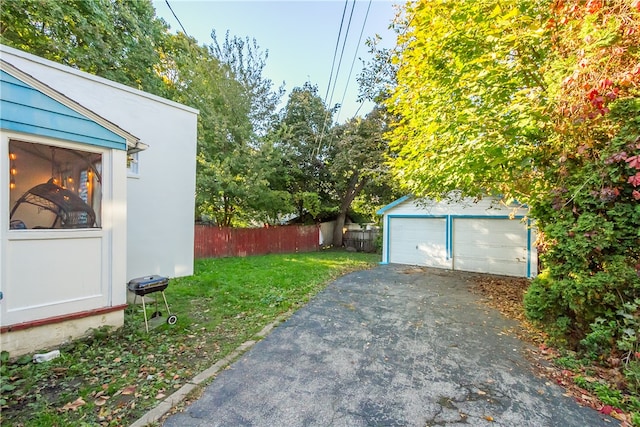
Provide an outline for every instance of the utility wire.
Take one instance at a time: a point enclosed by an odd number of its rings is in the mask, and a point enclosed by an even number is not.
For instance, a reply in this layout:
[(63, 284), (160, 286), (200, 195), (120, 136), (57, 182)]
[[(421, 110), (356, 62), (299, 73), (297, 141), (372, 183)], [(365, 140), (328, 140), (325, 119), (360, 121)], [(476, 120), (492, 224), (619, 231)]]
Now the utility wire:
[(343, 58), (347, 40), (353, 15), (356, 2), (353, 0), (351, 10), (347, 27), (343, 41), (340, 57), (338, 63), (338, 67), (336, 71), (335, 78), (333, 84), (333, 88), (331, 94), (330, 100), (329, 101), (329, 105), (331, 105), (333, 101), (333, 98), (337, 84), (337, 78), (339, 74)]
[[(352, 0), (352, 6), (343, 41), (340, 57), (338, 61), (338, 65), (333, 82), (333, 88), (331, 91), (331, 96), (329, 100), (329, 106), (331, 105), (337, 84), (338, 76), (340, 69), (349, 32), (355, 6), (355, 0)], [(334, 68), (337, 50), (340, 40), (340, 35), (344, 21), (345, 14), (348, 3), (348, 0), (346, 0), (341, 23), (340, 30), (337, 41), (332, 68), (329, 84), (327, 88), (327, 93), (325, 96), (325, 107), (327, 104), (327, 97), (331, 84), (331, 78), (333, 75), (333, 68)], [(318, 141), (317, 153), (319, 155), (325, 130), (327, 126), (327, 122), (329, 118), (329, 111), (326, 111)]]
[[(357, 56), (358, 50), (360, 46), (367, 21), (371, 6), (372, 0), (369, 0), (368, 6), (362, 26), (354, 55), (349, 72), (347, 76), (347, 80), (342, 97), (340, 104), (342, 106), (346, 97), (346, 93), (349, 85), (350, 78), (352, 74), (354, 66)], [(336, 122), (338, 120), (340, 115), (341, 109), (340, 109), (336, 118)], [(359, 106), (358, 112), (360, 108)]]
[(182, 29), (184, 34), (188, 37), (190, 37), (186, 31), (184, 27), (174, 11), (169, 3), (169, 1), (167, 0), (165, 0), (165, 2), (171, 12), (178, 23)]
[(330, 74), (329, 82), (327, 86), (327, 90), (324, 99), (324, 103), (326, 104), (330, 88), (337, 55), (339, 44), (342, 32), (342, 28), (346, 11), (348, 4), (348, 0), (345, 0), (345, 3), (342, 15), (341, 22), (334, 52)]
[[(362, 38), (368, 17), (372, 1), (373, 0), (369, 0), (369, 2), (365, 16), (360, 33), (356, 49), (347, 78), (347, 82), (345, 86), (344, 90), (340, 104), (340, 108), (336, 117), (336, 121), (338, 121), (343, 103), (345, 98), (351, 76), (357, 56), (358, 51)], [(332, 140), (329, 143), (328, 149), (330, 149), (332, 145)], [(362, 101), (357, 110), (358, 112), (362, 105)], [(357, 113), (352, 117), (352, 119), (356, 117)]]

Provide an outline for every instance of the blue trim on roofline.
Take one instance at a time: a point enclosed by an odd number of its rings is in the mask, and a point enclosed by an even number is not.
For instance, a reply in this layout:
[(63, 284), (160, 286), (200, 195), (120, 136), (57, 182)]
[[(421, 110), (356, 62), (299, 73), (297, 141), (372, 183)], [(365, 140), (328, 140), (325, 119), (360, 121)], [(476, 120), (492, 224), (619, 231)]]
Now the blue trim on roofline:
[(60, 131), (53, 129), (48, 129), (41, 127), (17, 123), (4, 120), (0, 120), (0, 129), (4, 129), (22, 133), (36, 135), (53, 138), (106, 148), (122, 150), (126, 150), (126, 142), (121, 143), (87, 136), (64, 131)]
[(2, 118), (0, 118), (0, 128), (12, 131), (48, 137), (112, 149), (127, 150), (127, 142), (126, 138), (105, 127), (93, 119), (82, 114), (11, 74), (3, 69), (0, 73), (0, 107), (2, 111)]
[(527, 215), (516, 215), (512, 216), (508, 215), (469, 215), (451, 214), (450, 216), (454, 218), (475, 219), (522, 219), (527, 218)]
[(404, 202), (410, 198), (411, 198), (411, 195), (407, 195), (398, 199), (383, 207), (376, 212), (376, 214), (381, 215), (382, 215), (388, 210)]
[(392, 218), (445, 218), (449, 217), (454, 218), (479, 219), (523, 219), (529, 217), (526, 215), (517, 215), (513, 216), (507, 215), (472, 215), (450, 214), (387, 214), (387, 218), (391, 217)]
[(443, 219), (447, 217), (449, 215), (443, 214), (386, 214), (387, 218), (439, 218)]

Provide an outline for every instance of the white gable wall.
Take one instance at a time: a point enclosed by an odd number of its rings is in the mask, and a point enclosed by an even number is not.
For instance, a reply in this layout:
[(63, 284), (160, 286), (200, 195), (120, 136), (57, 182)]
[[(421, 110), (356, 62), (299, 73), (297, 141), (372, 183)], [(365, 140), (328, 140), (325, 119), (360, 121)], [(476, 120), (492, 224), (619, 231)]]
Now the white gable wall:
[(128, 178), (126, 204), (120, 208), (127, 210), (127, 280), (146, 275), (157, 274), (170, 277), (189, 275), (193, 273), (193, 251), (196, 143), (197, 133), (197, 110), (85, 73), (3, 46), (3, 59), (134, 135), (150, 147), (139, 154), (139, 176)]
[(535, 246), (535, 230), (527, 217), (528, 209), (518, 206), (506, 206), (497, 199), (488, 197), (481, 200), (466, 199), (450, 201), (419, 200), (404, 198), (382, 209), (384, 229), (382, 262), (417, 265), (468, 271), (527, 277), (534, 277), (537, 273), (537, 254)]

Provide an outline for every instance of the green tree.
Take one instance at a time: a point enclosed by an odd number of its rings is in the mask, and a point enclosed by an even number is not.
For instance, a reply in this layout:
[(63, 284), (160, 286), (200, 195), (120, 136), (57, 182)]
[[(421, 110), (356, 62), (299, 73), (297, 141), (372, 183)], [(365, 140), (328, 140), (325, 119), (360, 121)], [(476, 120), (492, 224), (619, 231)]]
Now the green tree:
[(305, 212), (310, 213), (315, 220), (321, 210), (332, 207), (328, 171), (325, 163), (329, 157), (327, 151), (330, 132), (333, 125), (332, 121), (333, 111), (327, 108), (318, 94), (317, 87), (308, 82), (301, 87), (294, 88), (290, 94), (288, 102), (282, 112), (279, 124), (274, 131), (277, 140), (277, 144), (283, 155), (283, 162), (288, 174), (286, 182), (286, 189), (292, 196), (299, 218), (303, 217)]
[(379, 44), (382, 40), (381, 36), (377, 35), (372, 38), (366, 40), (366, 44), (369, 48), (369, 53), (372, 59), (364, 63), (363, 68), (357, 78), (359, 89), (359, 100), (369, 100), (381, 104), (390, 97), (392, 92), (397, 85), (396, 79), (398, 66), (392, 59), (395, 50), (387, 48), (380, 48)]
[(494, 192), (528, 201), (533, 191), (541, 191), (543, 186), (537, 169), (532, 166), (534, 150), (545, 141), (547, 128), (544, 117), (546, 84), (541, 73), (548, 43), (545, 31), (547, 4), (541, 1), (509, 1), (482, 0), (476, 1), (417, 2), (408, 5), (402, 23), (397, 25), (399, 47), (393, 61), (397, 66), (397, 85), (386, 103), (389, 110), (397, 119), (389, 135), (394, 155), (391, 159), (395, 177), (403, 184), (407, 192), (426, 194), (438, 198), (455, 189), (470, 195), (479, 195)]
[(196, 193), (197, 210), (200, 217), (214, 222), (220, 226), (246, 225), (256, 221), (275, 223), (285, 214), (293, 211), (290, 196), (280, 187), (273, 187), (272, 182), (277, 181), (275, 172), (281, 164), (281, 151), (258, 133), (272, 125), (271, 111), (279, 100), (279, 93), (272, 91), (272, 81), (263, 78), (262, 73), (267, 54), (262, 54), (255, 43), (248, 48), (243, 40), (228, 37), (223, 45), (200, 46), (183, 34), (174, 36), (162, 52), (161, 74), (171, 88), (174, 99), (200, 109), (199, 124)]
[(342, 230), (345, 222), (346, 216), (354, 201), (369, 182), (387, 175), (388, 170), (384, 161), (384, 156), (387, 151), (387, 145), (383, 137), (386, 126), (383, 110), (376, 109), (363, 118), (354, 118), (342, 125), (338, 125), (333, 129), (332, 144), (328, 153), (328, 169), (331, 175), (333, 190), (336, 196), (339, 208), (333, 238), (333, 245), (338, 247), (342, 246), (343, 240)]
[(263, 72), (269, 52), (260, 49), (255, 39), (233, 37), (227, 32), (221, 44), (218, 40), (215, 31), (212, 31), (213, 44), (208, 47), (209, 53), (225, 66), (229, 78), (239, 82), (244, 91), (243, 95), (249, 102), (248, 120), (253, 128), (244, 141), (237, 142), (244, 147), (235, 153), (241, 156), (236, 163), (241, 167), (240, 171), (244, 173), (244, 180), (237, 176), (234, 180), (238, 184), (235, 188), (234, 202), (237, 206), (235, 216), (237, 224), (258, 221), (270, 224), (277, 224), (283, 216), (294, 211), (291, 195), (280, 186), (282, 171), (282, 151), (266, 137), (278, 121), (277, 107), (284, 93), (283, 87), (275, 89), (272, 81), (264, 76)]
[(284, 156), (281, 146), (269, 139), (262, 138), (259, 147), (256, 151), (257, 168), (260, 172), (260, 176), (254, 184), (253, 195), (249, 203), (250, 208), (248, 215), (253, 220), (272, 225), (280, 225), (287, 215), (296, 212), (296, 207), (292, 196), (287, 189), (287, 185), (289, 178), (289, 173), (283, 160)]
[(251, 101), (242, 84), (234, 79), (227, 66), (211, 55), (207, 47), (198, 45), (194, 40), (181, 33), (174, 36), (166, 43), (162, 52), (163, 61), (159, 70), (169, 88), (173, 99), (199, 109), (198, 126), (198, 142), (196, 188), (196, 202), (198, 214), (202, 217), (208, 217), (220, 226), (231, 226), (237, 215), (243, 211), (249, 198), (249, 191), (255, 178), (252, 165), (254, 155), (248, 144), (252, 137), (252, 125), (249, 119)]
[(262, 51), (258, 45), (256, 40), (247, 38), (243, 39), (236, 36), (231, 37), (228, 31), (221, 45), (214, 30), (211, 35), (213, 43), (209, 48), (212, 55), (221, 62), (228, 65), (235, 78), (243, 85), (250, 96), (251, 102), (250, 116), (256, 136), (265, 136), (277, 122), (277, 108), (284, 94), (284, 85), (275, 90), (273, 81), (265, 77), (263, 73), (268, 57), (268, 51)]
[(164, 95), (164, 85), (153, 67), (160, 61), (156, 46), (162, 43), (167, 34), (166, 24), (156, 18), (154, 9), (150, 1), (102, 0), (85, 1), (81, 0), (5, 0), (0, 8), (0, 43), (8, 45), (81, 70), (159, 95)]

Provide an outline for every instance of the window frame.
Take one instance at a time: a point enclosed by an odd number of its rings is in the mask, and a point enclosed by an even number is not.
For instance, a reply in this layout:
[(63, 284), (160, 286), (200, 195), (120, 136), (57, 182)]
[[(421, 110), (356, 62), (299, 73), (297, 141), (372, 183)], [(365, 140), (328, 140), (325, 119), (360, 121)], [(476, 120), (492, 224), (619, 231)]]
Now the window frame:
[[(17, 239), (46, 238), (64, 238), (73, 236), (78, 237), (86, 234), (87, 236), (102, 232), (105, 227), (104, 207), (110, 193), (109, 184), (111, 177), (112, 148), (102, 147), (61, 140), (29, 134), (23, 134), (1, 129), (0, 134), (2, 141), (3, 160), (0, 164), (7, 179), (0, 192), (4, 201), (0, 218), (4, 218), (1, 225), (11, 240)], [(11, 142), (21, 142), (94, 154), (99, 154), (101, 159), (101, 177), (99, 211), (96, 210), (97, 227), (59, 228), (44, 228), (10, 229), (10, 214), (16, 202), (23, 193), (17, 196), (13, 203), (11, 199), (10, 178), (10, 169), (11, 165), (9, 155), (11, 151)], [(19, 179), (18, 173), (15, 178)]]

